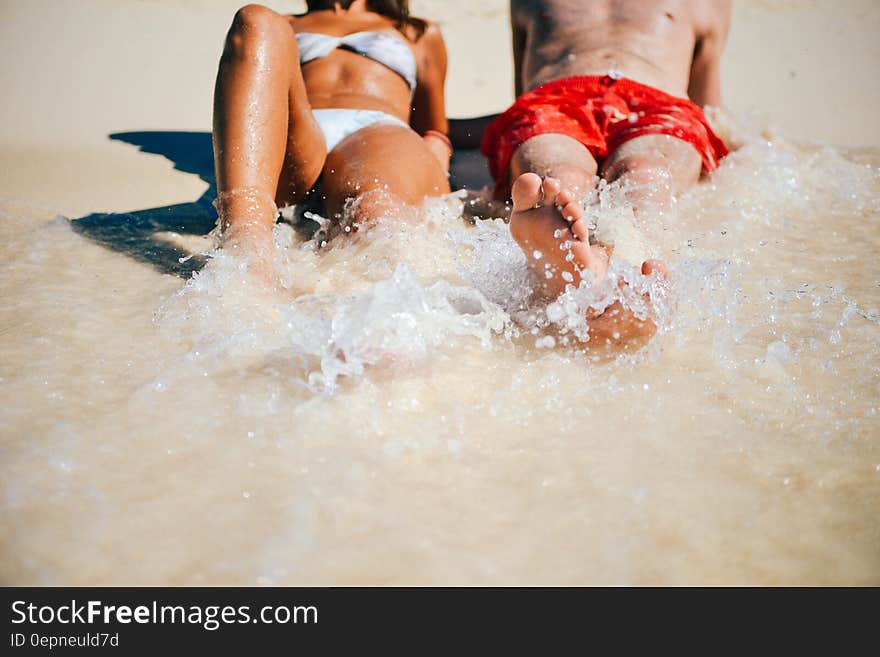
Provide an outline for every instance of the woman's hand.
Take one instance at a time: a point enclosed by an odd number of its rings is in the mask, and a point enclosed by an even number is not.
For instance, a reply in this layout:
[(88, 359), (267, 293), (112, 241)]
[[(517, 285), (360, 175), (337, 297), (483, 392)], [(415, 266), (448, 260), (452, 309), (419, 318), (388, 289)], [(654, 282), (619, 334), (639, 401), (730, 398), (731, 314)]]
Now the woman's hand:
[(444, 172), (448, 174), (450, 165), (450, 161), (453, 150), (451, 142), (447, 136), (439, 131), (429, 130), (423, 135), (423, 141), (431, 152), (437, 159), (443, 169)]

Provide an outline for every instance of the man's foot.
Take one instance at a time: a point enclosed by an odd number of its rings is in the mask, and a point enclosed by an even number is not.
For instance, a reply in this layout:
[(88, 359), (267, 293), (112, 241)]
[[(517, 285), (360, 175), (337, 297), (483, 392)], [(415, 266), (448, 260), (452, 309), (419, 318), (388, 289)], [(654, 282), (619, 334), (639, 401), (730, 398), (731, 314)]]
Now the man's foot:
[[(641, 319), (635, 316), (632, 310), (619, 302), (615, 301), (600, 314), (591, 309), (587, 313), (588, 326), (591, 345), (612, 347), (637, 348), (649, 340), (657, 330), (656, 324), (650, 319)], [(668, 271), (664, 263), (658, 260), (648, 260), (641, 265), (641, 272), (645, 277), (657, 273), (664, 279), (668, 277)], [(650, 299), (645, 294), (645, 298), (650, 304)]]
[(535, 269), (548, 294), (559, 296), (569, 283), (576, 287), (580, 285), (582, 276), (589, 272), (593, 283), (603, 278), (608, 268), (608, 254), (604, 247), (589, 244), (589, 231), (580, 202), (570, 191), (561, 190), (559, 181), (549, 177), (543, 180), (535, 173), (525, 173), (517, 178), (512, 187), (513, 209), (510, 220), (511, 234), (524, 252), (531, 267)]
[[(510, 221), (511, 234), (523, 250), (531, 267), (536, 270), (548, 294), (556, 296), (565, 291), (566, 285), (579, 286), (583, 277), (589, 276), (589, 283), (596, 283), (606, 275), (609, 264), (608, 252), (603, 246), (589, 244), (589, 229), (580, 202), (572, 193), (561, 189), (558, 180), (551, 178), (542, 179), (534, 173), (525, 173), (515, 181), (512, 189), (513, 209)], [(652, 337), (658, 327), (649, 319), (638, 319), (629, 308), (617, 301), (600, 313), (589, 308), (587, 315), (591, 343), (613, 346), (639, 344)], [(650, 260), (643, 263), (640, 271), (646, 276), (656, 273), (665, 278), (668, 274), (665, 264), (658, 260)]]

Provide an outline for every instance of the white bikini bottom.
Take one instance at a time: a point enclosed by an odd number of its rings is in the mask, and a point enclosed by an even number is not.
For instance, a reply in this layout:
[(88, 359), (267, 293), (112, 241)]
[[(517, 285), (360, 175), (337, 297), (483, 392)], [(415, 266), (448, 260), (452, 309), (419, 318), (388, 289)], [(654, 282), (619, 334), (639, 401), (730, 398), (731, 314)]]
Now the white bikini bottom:
[(313, 113), (325, 138), (328, 153), (332, 151), (343, 139), (368, 126), (379, 123), (386, 123), (409, 127), (406, 123), (396, 117), (380, 111), (351, 109), (315, 109)]

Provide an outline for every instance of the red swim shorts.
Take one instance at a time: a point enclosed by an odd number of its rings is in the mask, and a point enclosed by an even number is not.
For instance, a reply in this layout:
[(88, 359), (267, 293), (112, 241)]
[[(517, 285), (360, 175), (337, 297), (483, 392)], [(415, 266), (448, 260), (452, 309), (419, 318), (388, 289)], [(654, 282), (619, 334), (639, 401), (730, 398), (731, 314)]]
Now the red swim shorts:
[(509, 109), (499, 116), (488, 126), (481, 145), (481, 152), (487, 157), (491, 174), (496, 183), (496, 198), (508, 198), (510, 193), (509, 164), (514, 151), (527, 140), (538, 135), (550, 133), (561, 134), (574, 138), (588, 148), (598, 163), (623, 143), (639, 136), (651, 134), (669, 135), (687, 142), (694, 146), (701, 156), (706, 172), (714, 171), (728, 150), (709, 125), (701, 108), (689, 100), (677, 97), (628, 79), (617, 79), (606, 76), (585, 76), (560, 79), (540, 86), (520, 96)]

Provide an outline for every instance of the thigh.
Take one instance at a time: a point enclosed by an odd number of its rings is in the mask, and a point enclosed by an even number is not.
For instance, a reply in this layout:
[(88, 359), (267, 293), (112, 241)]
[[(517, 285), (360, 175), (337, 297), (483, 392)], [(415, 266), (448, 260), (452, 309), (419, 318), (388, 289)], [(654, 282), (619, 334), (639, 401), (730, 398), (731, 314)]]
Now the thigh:
[(639, 182), (648, 181), (656, 177), (660, 177), (671, 182), (672, 193), (677, 194), (696, 182), (699, 178), (702, 167), (702, 161), (699, 153), (690, 143), (668, 135), (653, 134), (640, 136), (625, 142), (613, 151), (603, 162), (600, 174), (610, 182), (625, 176), (637, 178)]
[(322, 131), (312, 111), (300, 65), (299, 54), (295, 33), (287, 17), (282, 18), (288, 25), (288, 42), (289, 52), (286, 56), (290, 63), (288, 85), (286, 113), (287, 117), (287, 133), (283, 166), (280, 174), (276, 202), (281, 206), (300, 202), (314, 186), (321, 174), (327, 155), (326, 142)]
[(588, 149), (574, 138), (562, 134), (548, 133), (530, 138), (519, 146), (512, 156), (510, 166), (510, 176), (512, 181), (524, 173), (535, 173), (543, 177), (553, 177), (559, 179), (564, 189), (585, 192), (592, 186), (593, 179), (597, 172), (597, 163)]
[(299, 55), (295, 32), (289, 19), (266, 7), (250, 4), (237, 11), (227, 37), (218, 73), (214, 105), (214, 137), (217, 181), (220, 192), (254, 186), (275, 196), (276, 202), (283, 203), (312, 186), (320, 173), (325, 153), (323, 137), (312, 114), (299, 62)]
[(341, 213), (347, 199), (356, 198), (374, 190), (382, 190), (397, 200), (409, 205), (419, 205), (426, 197), (437, 196), (449, 193), (450, 189), (446, 172), (418, 135), (410, 129), (400, 125), (388, 124), (376, 124), (362, 129), (341, 141), (327, 157), (322, 178), (322, 187), (327, 213), (332, 217)]

